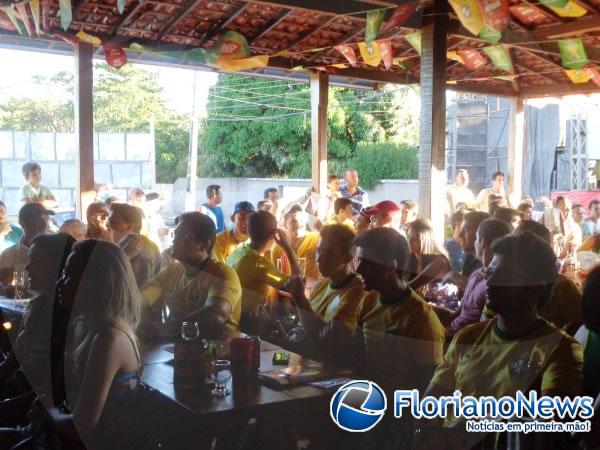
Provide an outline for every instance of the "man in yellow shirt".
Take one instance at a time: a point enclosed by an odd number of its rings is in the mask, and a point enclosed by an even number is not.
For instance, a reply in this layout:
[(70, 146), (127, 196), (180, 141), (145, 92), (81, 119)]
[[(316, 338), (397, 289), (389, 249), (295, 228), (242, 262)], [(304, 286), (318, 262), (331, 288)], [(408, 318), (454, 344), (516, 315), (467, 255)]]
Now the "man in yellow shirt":
[(355, 227), (353, 219), (353, 215), (352, 202), (349, 198), (341, 197), (334, 200), (334, 211), (335, 215), (324, 222), (324, 225), (332, 225), (339, 224), (344, 225), (354, 231)]
[[(271, 288), (280, 290), (288, 278), (285, 274), (281, 273), (264, 254), (276, 243), (281, 247), (289, 259), (292, 275), (298, 275), (300, 271), (296, 258), (285, 233), (277, 229), (277, 223), (275, 218), (271, 213), (264, 211), (259, 211), (250, 215), (248, 219), (248, 231), (250, 238), (250, 244), (245, 244), (233, 251), (227, 262), (238, 274), (243, 291), (242, 302), (243, 311), (250, 328), (254, 328), (257, 318)], [(257, 331), (243, 326), (242, 331), (247, 332)]]
[[(517, 236), (509, 236), (495, 242), (492, 248), (494, 256), (486, 271), (487, 285), (487, 306), (498, 314), (494, 319), (467, 326), (456, 334), (425, 395), (439, 396), (449, 395), (458, 390), (465, 396), (492, 396), (497, 399), (503, 396), (514, 396), (519, 389), (527, 396), (529, 391), (534, 390), (543, 395), (564, 397), (578, 395), (581, 385), (583, 358), (581, 348), (575, 340), (540, 317), (537, 310), (548, 298), (557, 275), (555, 255), (551, 247), (530, 232)], [(445, 427), (464, 430), (461, 420), (453, 416), (445, 418)], [(557, 433), (552, 433), (552, 439), (561, 439)], [(535, 448), (559, 448), (542, 445)], [(492, 435), (484, 438), (493, 440), (497, 437)]]
[(182, 320), (198, 321), (202, 335), (208, 336), (220, 336), (225, 329), (238, 330), (241, 311), (241, 288), (239, 279), (235, 271), (223, 263), (215, 261), (211, 257), (216, 235), (216, 228), (213, 221), (207, 216), (198, 212), (190, 212), (180, 215), (174, 234), (172, 256), (177, 261), (164, 269), (143, 287), (142, 291), (148, 310), (158, 312), (163, 304), (171, 310), (171, 317), (165, 325), (161, 327), (163, 333), (169, 334), (177, 331)]
[(231, 219), (234, 225), (232, 230), (226, 229), (217, 235), (214, 250), (214, 257), (217, 261), (226, 262), (229, 256), (236, 248), (245, 243), (248, 243), (248, 233), (247, 228), (248, 218), (251, 213), (255, 212), (255, 207), (249, 202), (243, 201), (236, 203)]

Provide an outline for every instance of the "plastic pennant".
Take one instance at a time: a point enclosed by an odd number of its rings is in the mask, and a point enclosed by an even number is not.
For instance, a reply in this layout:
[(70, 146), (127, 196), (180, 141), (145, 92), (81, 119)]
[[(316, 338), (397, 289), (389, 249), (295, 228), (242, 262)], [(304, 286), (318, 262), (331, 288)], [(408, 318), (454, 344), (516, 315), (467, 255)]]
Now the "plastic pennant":
[(14, 5), (17, 14), (24, 26), (29, 37), (33, 37), (33, 29), (24, 3), (18, 3)]
[(390, 70), (393, 64), (393, 48), (392, 44), (391, 39), (381, 39), (376, 41), (380, 49), (382, 59), (386, 70)]
[(487, 27), (483, 29), (479, 35), (480, 38), (485, 40), (489, 42), (496, 43), (501, 40), (502, 34), (500, 31), (496, 31)]
[(364, 62), (370, 66), (377, 67), (381, 61), (382, 57), (380, 49), (377, 41), (373, 41), (372, 46), (367, 46), (366, 42), (362, 42), (358, 44), (360, 54)]
[(127, 57), (125, 51), (120, 47), (114, 45), (108, 44), (104, 44), (103, 47), (106, 62), (111, 66), (117, 69), (119, 69), (127, 63)]
[(123, 14), (125, 7), (126, 0), (117, 0), (117, 7), (119, 14)]
[(32, 14), (32, 16), (37, 35), (40, 35), (41, 31), (40, 24), (40, 0), (30, 0), (29, 4)]
[(16, 31), (15, 25), (13, 23), (4, 12), (2, 8), (0, 8), (0, 29), (2, 29), (10, 31)]
[(239, 59), (231, 59), (227, 58), (223, 59), (219, 57), (216, 61), (216, 66), (224, 70), (233, 71), (246, 70), (256, 68), (267, 67), (269, 60), (269, 55), (258, 55), (250, 57)]
[(478, 0), (486, 27), (491, 30), (498, 32), (503, 31), (511, 22), (509, 7), (509, 0)]
[(513, 15), (520, 21), (524, 24), (529, 25), (535, 24), (538, 25), (543, 24), (548, 22), (547, 17), (541, 9), (533, 5), (527, 4), (522, 4), (518, 5), (514, 5), (509, 8), (512, 15)]
[(588, 76), (590, 80), (600, 87), (600, 71), (595, 67), (590, 67), (592, 68), (587, 68), (583, 69), (583, 72)]
[(223, 60), (227, 59), (231, 60), (248, 58), (252, 56), (250, 50), (247, 40), (243, 35), (234, 31), (228, 31), (222, 35), (216, 44), (215, 49), (218, 59)]
[(544, 6), (558, 8), (564, 8), (569, 2), (569, 0), (540, 0), (540, 3), (544, 5)]
[(421, 54), (422, 49), (421, 38), (421, 32), (419, 31), (415, 31), (404, 36), (405, 38), (408, 42), (415, 50), (420, 56)]
[(501, 45), (485, 47), (482, 49), (486, 55), (491, 61), (494, 66), (499, 69), (508, 72), (513, 72), (514, 70), (510, 55), (506, 49), (506, 48)]
[(414, 13), (417, 7), (417, 1), (412, 3), (403, 4), (397, 6), (389, 20), (382, 25), (381, 32), (383, 33), (391, 29), (396, 27), (400, 27), (406, 23), (410, 19)]
[(94, 45), (98, 46), (102, 45), (102, 41), (98, 37), (91, 35), (88, 34), (82, 31), (79, 31), (76, 35), (76, 36), (80, 41), (88, 43), (92, 45)]
[(565, 70), (566, 75), (568, 76), (572, 83), (577, 84), (582, 84), (586, 83), (590, 81), (590, 78), (588, 74), (583, 70), (574, 69), (572, 70)]
[(369, 47), (372, 42), (376, 39), (379, 33), (384, 19), (386, 9), (377, 9), (375, 10), (371, 10), (367, 12), (366, 24), (365, 35), (365, 42)]
[(410, 67), (410, 62), (402, 57), (396, 57), (398, 58), (393, 58), (393, 65), (394, 65), (404, 70), (408, 70)]
[(559, 40), (558, 43), (561, 55), (563, 68), (571, 69), (580, 69), (587, 65), (589, 61), (587, 56), (581, 39), (565, 39), (563, 40)]
[(191, 61), (204, 64), (214, 65), (217, 58), (214, 50), (210, 50), (202, 48), (196, 48), (188, 50), (176, 51), (155, 51), (150, 48), (135, 42), (130, 44), (129, 49), (141, 53), (149, 53), (160, 56), (176, 59), (180, 61)]
[(462, 59), (465, 66), (469, 70), (474, 71), (486, 66), (488, 62), (487, 59), (476, 50), (461, 50), (456, 52)]
[(19, 34), (19, 35), (24, 36), (26, 32), (22, 25), (20, 21), (17, 17), (14, 10), (10, 7), (2, 7), (1, 10), (5, 12), (5, 13), (9, 19), (13, 26)]
[(470, 32), (477, 37), (485, 26), (483, 17), (478, 0), (448, 0), (462, 25)]
[(333, 47), (336, 50), (344, 56), (348, 62), (352, 67), (356, 67), (357, 63), (357, 59), (356, 54), (354, 50), (350, 45), (341, 44)]
[(447, 58), (450, 60), (455, 61), (459, 63), (464, 65), (464, 61), (462, 57), (459, 55), (457, 51), (448, 51), (447, 54)]
[(339, 64), (334, 64), (330, 67), (333, 67), (339, 69), (343, 69), (348, 68), (349, 64), (345, 63), (337, 63)]
[(564, 7), (559, 7), (549, 6), (550, 9), (559, 16), (565, 18), (577, 18), (585, 16), (587, 14), (588, 10), (583, 7), (575, 2), (570, 0)]
[(67, 31), (72, 21), (72, 9), (71, 0), (59, 0), (59, 6), (60, 18), (61, 26), (64, 31)]

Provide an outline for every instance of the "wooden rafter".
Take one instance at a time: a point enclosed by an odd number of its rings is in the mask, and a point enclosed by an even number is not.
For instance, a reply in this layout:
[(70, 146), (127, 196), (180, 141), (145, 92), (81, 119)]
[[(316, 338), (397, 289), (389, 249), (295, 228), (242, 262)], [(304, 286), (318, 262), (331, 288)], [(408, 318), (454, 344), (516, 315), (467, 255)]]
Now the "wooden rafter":
[(536, 40), (555, 39), (571, 37), (594, 31), (600, 31), (600, 16), (592, 16), (588, 18), (583, 18), (564, 24), (544, 26), (540, 26), (532, 33), (535, 39)]
[(250, 2), (241, 4), (233, 11), (229, 17), (217, 23), (207, 30), (201, 38), (199, 45), (201, 45), (224, 30), (224, 29), (238, 17), (252, 4)]
[(288, 16), (295, 11), (292, 9), (282, 9), (274, 18), (267, 22), (267, 24), (260, 30), (258, 32), (252, 39), (249, 43), (250, 45), (268, 33), (284, 21)]
[(172, 15), (171, 19), (165, 24), (165, 26), (161, 32), (157, 33), (155, 39), (158, 40), (162, 39), (162, 37), (170, 33), (182, 20), (200, 4), (202, 0), (189, 0), (184, 4), (183, 4), (179, 14), (175, 15)]
[(338, 16), (324, 16), (315, 27), (302, 34), (299, 38), (292, 42), (288, 44), (286, 50), (290, 50), (299, 45), (309, 38), (312, 34), (317, 32), (323, 29), (333, 22)]
[(131, 19), (136, 16), (139, 12), (145, 5), (145, 3), (137, 3), (129, 13), (123, 15), (121, 19), (113, 26), (110, 32), (111, 35), (115, 35), (118, 31), (121, 26), (125, 24)]
[(522, 76), (536, 76), (542, 78), (551, 83), (556, 83), (556, 81), (545, 74), (541, 73), (538, 73), (534, 71), (528, 67), (520, 63), (514, 63), (515, 66), (519, 67)]

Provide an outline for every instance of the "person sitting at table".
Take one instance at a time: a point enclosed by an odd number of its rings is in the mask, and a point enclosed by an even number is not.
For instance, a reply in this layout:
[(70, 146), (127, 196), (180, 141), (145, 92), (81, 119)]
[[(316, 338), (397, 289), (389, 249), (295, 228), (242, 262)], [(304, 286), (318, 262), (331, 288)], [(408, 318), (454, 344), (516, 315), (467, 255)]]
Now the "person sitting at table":
[(214, 256), (217, 261), (226, 262), (231, 253), (239, 246), (248, 242), (248, 219), (249, 215), (256, 211), (251, 202), (243, 201), (235, 204), (234, 211), (231, 216), (231, 220), (233, 224), (233, 229), (229, 230), (227, 229), (217, 234), (214, 250)]
[[(296, 257), (306, 259), (306, 266), (305, 277), (308, 285), (314, 284), (320, 276), (317, 268), (316, 259), (316, 248), (320, 233), (307, 231), (305, 214), (299, 205), (293, 205), (284, 217), (284, 225), (287, 236)], [(280, 245), (273, 247), (272, 254), (272, 261), (274, 262), (281, 258), (289, 258), (286, 252)], [(291, 264), (288, 264), (287, 270), (283, 271), (288, 275), (292, 275), (291, 268)]]
[(87, 227), (84, 223), (77, 219), (68, 219), (59, 227), (59, 232), (67, 234), (74, 238), (76, 241), (80, 241), (86, 238)]
[(335, 200), (333, 204), (334, 216), (329, 218), (324, 221), (324, 225), (331, 225), (340, 224), (344, 225), (348, 227), (354, 231), (353, 211), (352, 206), (353, 205), (351, 200), (345, 197), (340, 197)]
[(475, 255), (483, 264), (482, 268), (477, 270), (472, 273), (468, 280), (459, 308), (455, 311), (435, 306), (434, 309), (441, 321), (446, 327), (446, 338), (450, 339), (461, 329), (470, 324), (479, 322), (486, 302), (486, 292), (485, 271), (493, 258), (492, 245), (494, 241), (509, 234), (510, 230), (506, 223), (497, 219), (486, 219), (478, 227), (475, 244)]
[(103, 202), (94, 202), (89, 205), (86, 211), (87, 228), (86, 237), (88, 239), (99, 239), (111, 241), (112, 239), (108, 227), (108, 219), (110, 214), (109, 205)]
[(0, 252), (6, 248), (15, 244), (19, 241), (23, 234), (23, 230), (18, 226), (14, 224), (10, 223), (7, 212), (6, 206), (4, 202), (0, 201)]
[(20, 225), (24, 233), (20, 240), (15, 244), (5, 249), (0, 255), (0, 294), (6, 295), (12, 293), (11, 281), (12, 283), (14, 271), (23, 271), (28, 261), (29, 246), (35, 237), (48, 231), (49, 216), (55, 214), (51, 211), (46, 209), (39, 203), (27, 203), (20, 208), (18, 219)]
[[(425, 394), (439, 398), (459, 390), (463, 396), (483, 397), (490, 396), (497, 399), (507, 396), (513, 397), (517, 391), (522, 391), (526, 397), (530, 391), (536, 391), (538, 395), (563, 397), (580, 395), (583, 359), (581, 348), (574, 339), (539, 316), (538, 310), (543, 303), (549, 299), (551, 288), (557, 276), (556, 258), (551, 247), (530, 232), (517, 236), (507, 236), (492, 244), (493, 257), (486, 271), (487, 295), (487, 305), (498, 314), (494, 319), (469, 325), (458, 332), (451, 343)], [(444, 428), (458, 434), (456, 448), (471, 448), (482, 439), (481, 435), (465, 433), (464, 418), (450, 415), (444, 419)], [(541, 435), (528, 435), (528, 439), (552, 439), (527, 448), (574, 448), (559, 445), (564, 437), (557, 433), (541, 433)], [(440, 421), (423, 421), (420, 435), (425, 441), (440, 429), (433, 429)], [(499, 436), (492, 434), (485, 437), (480, 448), (496, 448)], [(427, 444), (417, 448), (430, 448)]]
[(155, 243), (145, 236), (141, 234), (143, 219), (143, 212), (140, 208), (124, 203), (114, 203), (111, 207), (109, 218), (109, 230), (112, 237), (112, 241), (124, 251), (130, 262), (137, 281), (140, 287), (157, 274), (161, 268), (160, 251)]
[[(202, 334), (208, 336), (221, 336), (224, 330), (236, 331), (239, 326), (241, 307), (241, 288), (239, 279), (235, 271), (227, 265), (211, 258), (216, 236), (216, 228), (213, 221), (207, 216), (198, 212), (190, 212), (179, 215), (174, 235), (172, 250), (172, 256), (176, 261), (161, 271), (143, 287), (142, 292), (145, 299), (145, 310), (150, 316), (145, 324), (151, 328), (147, 333), (171, 334), (177, 331), (182, 320), (193, 320), (198, 322)], [(163, 305), (168, 306), (172, 316), (164, 325), (159, 325), (157, 320), (152, 321), (154, 312), (158, 316)]]
[(271, 289), (281, 289), (289, 277), (277, 269), (265, 255), (276, 243), (281, 247), (290, 264), (290, 271), (292, 275), (300, 275), (300, 269), (293, 250), (285, 232), (278, 230), (276, 218), (270, 212), (258, 211), (250, 215), (248, 219), (248, 232), (250, 239), (250, 244), (245, 244), (233, 251), (226, 263), (237, 272), (243, 292), (242, 299), (242, 307), (244, 319), (242, 331), (256, 333), (260, 312)]
[(520, 212), (511, 208), (503, 207), (496, 209), (493, 218), (503, 221), (508, 224), (511, 232), (515, 230), (520, 222), (521, 218), (520, 217)]

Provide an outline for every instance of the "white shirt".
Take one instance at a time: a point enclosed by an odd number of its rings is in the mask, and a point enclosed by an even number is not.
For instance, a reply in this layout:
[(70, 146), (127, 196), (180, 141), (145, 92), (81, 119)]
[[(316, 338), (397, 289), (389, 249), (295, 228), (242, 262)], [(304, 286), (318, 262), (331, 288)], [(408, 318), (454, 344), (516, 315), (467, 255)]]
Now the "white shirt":
[(0, 255), (0, 269), (12, 268), (15, 271), (23, 271), (29, 260), (28, 253), (29, 251), (29, 247), (27, 247), (22, 244), (22, 239), (18, 243), (11, 246), (5, 249)]

